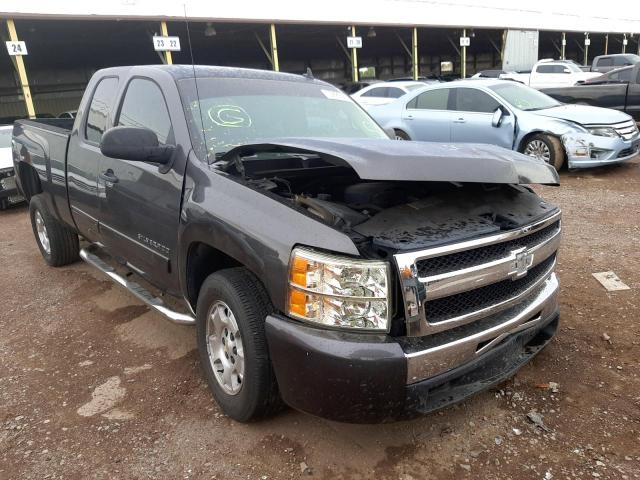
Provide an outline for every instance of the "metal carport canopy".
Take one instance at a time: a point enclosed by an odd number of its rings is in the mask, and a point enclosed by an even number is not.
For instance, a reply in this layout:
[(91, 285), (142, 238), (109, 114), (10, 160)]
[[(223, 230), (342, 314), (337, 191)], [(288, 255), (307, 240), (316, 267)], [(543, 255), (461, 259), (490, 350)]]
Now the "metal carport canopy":
[(148, 20), (183, 20), (185, 15), (191, 20), (221, 22), (312, 23), (373, 25), (498, 28), (614, 33), (640, 33), (640, 9), (635, 1), (612, 0), (605, 2), (590, 0), (530, 0), (526, 1), (500, 0), (374, 0), (234, 0), (119, 0), (115, 1), (79, 0), (23, 0), (14, 2), (3, 1), (0, 7), (0, 16), (12, 18), (30, 17), (39, 18)]

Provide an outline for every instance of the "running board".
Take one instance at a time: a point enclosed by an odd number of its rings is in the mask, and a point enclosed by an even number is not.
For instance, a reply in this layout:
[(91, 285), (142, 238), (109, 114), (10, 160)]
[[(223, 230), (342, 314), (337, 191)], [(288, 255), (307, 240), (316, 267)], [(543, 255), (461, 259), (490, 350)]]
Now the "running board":
[(150, 292), (140, 285), (125, 278), (117, 273), (115, 269), (96, 255), (90, 252), (90, 247), (80, 249), (80, 257), (86, 262), (101, 271), (113, 281), (123, 287), (143, 302), (153, 309), (160, 313), (173, 322), (178, 324), (195, 325), (195, 320), (192, 316), (174, 311), (168, 308), (160, 298), (153, 296)]

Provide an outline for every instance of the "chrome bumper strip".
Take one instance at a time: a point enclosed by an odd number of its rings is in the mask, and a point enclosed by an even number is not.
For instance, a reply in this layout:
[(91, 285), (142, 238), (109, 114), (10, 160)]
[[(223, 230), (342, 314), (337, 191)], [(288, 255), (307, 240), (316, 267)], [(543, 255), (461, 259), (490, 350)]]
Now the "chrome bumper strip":
[[(559, 288), (559, 284), (555, 273), (551, 273), (545, 280), (543, 289), (521, 310), (510, 318), (506, 318), (497, 325), (463, 338), (418, 352), (405, 354), (407, 365), (407, 384), (415, 383), (458, 367), (475, 359), (495, 346), (508, 336), (540, 324), (554, 313), (557, 303), (556, 297)], [(479, 344), (488, 342), (480, 348)]]

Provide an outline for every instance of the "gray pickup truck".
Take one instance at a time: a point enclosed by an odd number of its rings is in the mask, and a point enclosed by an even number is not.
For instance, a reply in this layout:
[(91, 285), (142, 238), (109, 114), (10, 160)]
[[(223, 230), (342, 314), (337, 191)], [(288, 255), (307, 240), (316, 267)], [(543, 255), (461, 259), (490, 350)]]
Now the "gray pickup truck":
[(556, 258), (561, 229), (559, 208), (543, 201), (527, 184), (558, 184), (556, 170), (543, 162), (499, 147), (393, 141), (364, 111), (339, 90), (312, 77), (251, 70), (197, 66), (137, 66), (100, 70), (90, 81), (75, 120), (17, 121), (13, 133), (13, 156), (19, 187), (30, 203), (30, 215), (37, 244), (47, 264), (61, 266), (82, 258), (172, 321), (195, 325), (202, 366), (213, 396), (226, 414), (240, 422), (260, 418), (286, 404), (303, 411), (340, 421), (377, 422), (407, 417), (446, 406), (511, 376), (549, 342), (558, 325)]

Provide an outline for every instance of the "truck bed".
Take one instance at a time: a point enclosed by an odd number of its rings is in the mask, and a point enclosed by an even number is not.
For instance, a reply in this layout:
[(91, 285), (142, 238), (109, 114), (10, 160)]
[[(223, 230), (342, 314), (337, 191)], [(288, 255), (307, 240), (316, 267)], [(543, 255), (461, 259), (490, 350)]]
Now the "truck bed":
[(13, 139), (19, 146), (20, 156), (19, 161), (14, 160), (15, 164), (17, 183), (28, 202), (32, 194), (28, 190), (30, 182), (25, 179), (37, 180), (40, 184), (49, 208), (61, 218), (71, 221), (66, 192), (66, 156), (69, 138), (74, 123), (74, 119), (44, 119), (28, 120), (16, 120), (13, 129)]
[(566, 87), (562, 87), (542, 89), (541, 91), (561, 102), (573, 104), (585, 104), (625, 111), (628, 88), (628, 84), (624, 83), (618, 84), (580, 85)]

